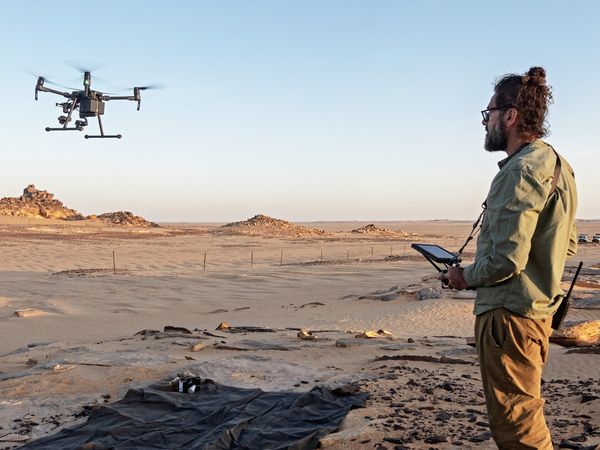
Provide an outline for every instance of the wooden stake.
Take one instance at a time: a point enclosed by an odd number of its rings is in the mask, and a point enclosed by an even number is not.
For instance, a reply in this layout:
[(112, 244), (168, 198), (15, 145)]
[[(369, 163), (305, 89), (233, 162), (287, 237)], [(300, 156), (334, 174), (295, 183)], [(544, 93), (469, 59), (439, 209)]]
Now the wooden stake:
[(206, 268), (206, 264), (207, 254), (205, 250), (204, 255), (203, 266), (203, 270), (207, 269)]
[(322, 263), (323, 259), (323, 251), (321, 248), (320, 255), (320, 260)]
[(280, 259), (280, 265), (284, 264), (283, 263), (283, 250), (281, 250)]
[(253, 254), (253, 250), (251, 253), (251, 269), (253, 266), (253, 259), (254, 261)]
[(113, 259), (113, 274), (116, 275), (116, 265), (115, 252), (113, 249), (113, 255), (112, 253)]

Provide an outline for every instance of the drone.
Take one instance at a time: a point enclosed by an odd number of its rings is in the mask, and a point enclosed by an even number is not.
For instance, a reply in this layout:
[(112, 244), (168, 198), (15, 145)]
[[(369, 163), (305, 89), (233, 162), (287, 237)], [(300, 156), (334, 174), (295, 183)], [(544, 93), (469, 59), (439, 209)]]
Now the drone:
[[(35, 88), (35, 100), (38, 101), (38, 92), (47, 92), (61, 96), (66, 98), (67, 100), (61, 103), (56, 103), (56, 107), (61, 107), (64, 115), (58, 116), (58, 121), (61, 127), (46, 127), (44, 131), (82, 131), (88, 124), (88, 118), (97, 116), (100, 134), (92, 135), (85, 134), (85, 139), (100, 138), (111, 138), (122, 139), (122, 134), (105, 134), (102, 123), (101, 117), (105, 112), (105, 102), (113, 100), (127, 100), (137, 102), (137, 110), (140, 111), (141, 99), (141, 91), (148, 89), (163, 87), (156, 85), (133, 87), (133, 95), (117, 95), (107, 94), (91, 89), (91, 72), (88, 70), (83, 70), (83, 90), (74, 90), (71, 92), (64, 92), (45, 86), (45, 83), (54, 84), (42, 76), (39, 76)], [(73, 114), (77, 109), (79, 112), (79, 120), (75, 120), (74, 126), (69, 126), (73, 119)], [(65, 86), (57, 85), (68, 89), (72, 89)]]

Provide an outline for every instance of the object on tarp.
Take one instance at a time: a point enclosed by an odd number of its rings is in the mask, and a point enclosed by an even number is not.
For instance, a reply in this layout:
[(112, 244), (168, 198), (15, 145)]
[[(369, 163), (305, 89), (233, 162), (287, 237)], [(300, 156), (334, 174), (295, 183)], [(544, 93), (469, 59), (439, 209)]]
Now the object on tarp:
[(122, 400), (111, 404), (98, 406), (92, 413), (87, 422), (71, 429), (64, 429), (54, 435), (45, 437), (25, 445), (22, 449), (157, 449), (173, 449), (177, 448), (211, 450), (240, 449), (306, 450), (316, 448), (321, 437), (336, 430), (351, 408), (363, 406), (367, 393), (354, 393), (350, 390), (337, 389), (333, 390), (320, 386), (308, 392), (265, 392), (259, 389), (240, 388), (217, 384), (205, 379), (192, 393), (173, 392), (169, 384), (155, 384), (142, 389), (130, 389)]

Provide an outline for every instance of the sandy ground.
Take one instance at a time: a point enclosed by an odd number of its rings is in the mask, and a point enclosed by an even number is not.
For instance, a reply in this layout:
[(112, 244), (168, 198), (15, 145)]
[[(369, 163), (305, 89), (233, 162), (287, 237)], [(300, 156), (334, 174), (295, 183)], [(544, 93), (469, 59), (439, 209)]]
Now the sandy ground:
[[(403, 448), (494, 448), (488, 430), (474, 349), (465, 343), (473, 335), (472, 296), (445, 291), (443, 299), (415, 300), (416, 290), (440, 285), (429, 278), (435, 270), (410, 249), (410, 242), (437, 243), (456, 251), (470, 230), (471, 223), (441, 221), (376, 223), (377, 227), (413, 233), (405, 236), (366, 236), (347, 233), (368, 222), (324, 222), (302, 225), (326, 230), (324, 237), (290, 238), (214, 234), (215, 224), (196, 225), (178, 224), (156, 229), (130, 229), (24, 219), (2, 218), (0, 224), (0, 382), (0, 448), (9, 448), (85, 420), (92, 405), (119, 399), (129, 387), (170, 377), (186, 367), (222, 383), (276, 390), (306, 390), (319, 383), (334, 385), (353, 380), (372, 394), (365, 408), (352, 411), (338, 434), (328, 436), (322, 443), (332, 449)], [(568, 353), (568, 349), (552, 344), (544, 379), (547, 418), (556, 442), (574, 446), (563, 448), (593, 448), (600, 443), (600, 354)], [(600, 263), (600, 247), (589, 243), (568, 266), (582, 260), (588, 266)], [(571, 309), (568, 320), (600, 320), (600, 309)], [(269, 327), (268, 332), (213, 331), (224, 320), (232, 326)], [(391, 332), (392, 338), (356, 339), (361, 332), (382, 329)], [(191, 332), (137, 334), (141, 330), (162, 330), (166, 326), (184, 327)], [(600, 233), (600, 222), (579, 223), (580, 232)], [(310, 341), (297, 338), (298, 328), (312, 329), (319, 339)], [(190, 346), (199, 343), (207, 344), (203, 351), (191, 352)]]

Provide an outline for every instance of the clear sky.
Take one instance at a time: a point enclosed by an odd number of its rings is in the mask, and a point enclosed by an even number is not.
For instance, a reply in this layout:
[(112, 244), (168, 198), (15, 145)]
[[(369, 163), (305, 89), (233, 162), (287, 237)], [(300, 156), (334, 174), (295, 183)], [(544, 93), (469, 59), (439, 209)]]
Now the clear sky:
[[(403, 1), (299, 0), (54, 2), (5, 1), (0, 16), (0, 96), (1, 196), (18, 196), (29, 182), (56, 194), (66, 205), (86, 214), (126, 209), (155, 221), (228, 221), (245, 219), (259, 212), (287, 220), (352, 220), (475, 219), (503, 154), (484, 152), (480, 110), (487, 106), (496, 77), (509, 72), (524, 73), (532, 64), (545, 67), (556, 98), (549, 115), (551, 135), (546, 139), (574, 165), (580, 195), (579, 218), (600, 218), (600, 81), (600, 1)], [(80, 87), (81, 77), (69, 62), (98, 68), (92, 87), (106, 90), (155, 82), (165, 83), (166, 89), (143, 92), (141, 112), (133, 102), (108, 102), (103, 122), (106, 133), (123, 133), (123, 140), (85, 140), (80, 132), (46, 133), (44, 127), (57, 125), (59, 97), (43, 93), (34, 101), (35, 73), (69, 86)], [(92, 121), (86, 131), (93, 133), (98, 126)]]

